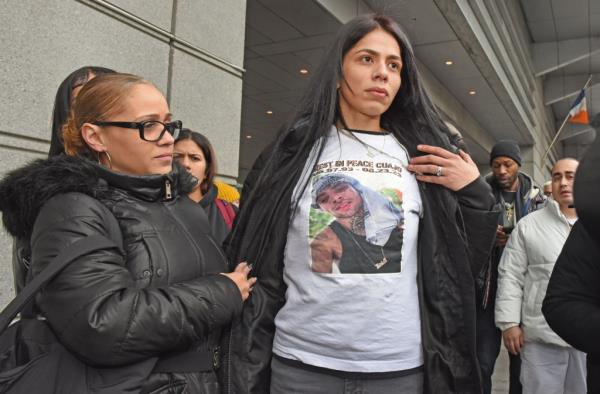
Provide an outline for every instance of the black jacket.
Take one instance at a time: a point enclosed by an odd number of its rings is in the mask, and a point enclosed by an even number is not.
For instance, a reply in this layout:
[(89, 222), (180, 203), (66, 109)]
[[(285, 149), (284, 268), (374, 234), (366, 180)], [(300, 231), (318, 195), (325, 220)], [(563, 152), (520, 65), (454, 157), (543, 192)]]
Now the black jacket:
[(588, 393), (600, 393), (600, 244), (592, 238), (582, 223), (578, 221), (574, 226), (557, 261), (549, 282), (545, 298), (543, 302), (542, 311), (550, 327), (562, 338), (572, 346), (588, 354)]
[[(528, 175), (519, 171), (518, 176), (519, 183), (516, 194), (515, 205), (516, 217), (517, 221), (528, 214), (540, 208), (544, 205), (545, 201), (540, 189)], [(496, 204), (498, 204), (503, 200), (502, 195), (502, 190), (492, 173), (485, 178), (492, 188), (492, 190)]]
[[(481, 382), (475, 348), (475, 299), (473, 273), (480, 269), (479, 263), (487, 261), (495, 235), (498, 213), (491, 211), (493, 200), (489, 187), (481, 178), (457, 193), (458, 201), (452, 208), (452, 213), (463, 226), (469, 245), (469, 250), (464, 248), (458, 230), (450, 242), (440, 242), (441, 232), (435, 226), (431, 211), (431, 202), (426, 190), (430, 185), (420, 184), (424, 211), (419, 230), (418, 265), (419, 296), (421, 308), (422, 335), (425, 364), (425, 393), (481, 393)], [(252, 274), (259, 278), (251, 296), (245, 303), (241, 321), (233, 326), (228, 357), (224, 367), (226, 393), (242, 393), (265, 394), (269, 392), (271, 351), (275, 327), (273, 320), (285, 301), (286, 287), (283, 280), (283, 258), (289, 224), (293, 189), (301, 174), (302, 168), (292, 169), (293, 173), (280, 173), (273, 177), (270, 189), (252, 206), (246, 206), (245, 196), (249, 195), (266, 160), (274, 160), (266, 150), (257, 161), (244, 186), (238, 222), (229, 241), (229, 251), (242, 250), (243, 256), (230, 255), (232, 261), (246, 260), (254, 265)], [(285, 163), (295, 154), (293, 138), (302, 139), (301, 132), (296, 132), (282, 145), (288, 147), (278, 157), (277, 168), (285, 168)], [(446, 250), (448, 244), (456, 246)]]
[[(216, 203), (218, 191), (216, 186), (213, 183), (206, 194), (202, 198), (199, 203), (206, 213), (214, 235), (219, 244), (221, 245), (228, 235), (230, 230), (223, 216)], [(223, 204), (230, 205), (229, 203), (221, 200)], [(233, 210), (237, 212), (237, 208), (232, 206)]]
[[(504, 247), (500, 246), (494, 246), (491, 253), (489, 260), (478, 275), (476, 280), (478, 293), (477, 296), (478, 306), (484, 309), (494, 304), (497, 290), (498, 270), (499, 263), (501, 259)], [(544, 206), (545, 200), (539, 188), (527, 174), (520, 172), (518, 173), (519, 185), (516, 193), (515, 204), (515, 213), (517, 222), (526, 215)], [(492, 173), (485, 177), (485, 181), (491, 186), (494, 197), (497, 211), (504, 212), (502, 189), (496, 180)], [(499, 224), (501, 224), (502, 216), (499, 216)]]
[[(0, 205), (5, 226), (14, 236), (31, 241), (31, 273), (34, 277), (62, 250), (86, 235), (101, 234), (114, 241), (120, 247), (83, 256), (71, 264), (37, 296), (37, 305), (62, 343), (83, 361), (94, 366), (115, 366), (133, 363), (155, 357), (161, 358), (178, 351), (197, 351), (212, 356), (218, 345), (222, 328), (241, 310), (242, 299), (235, 283), (219, 273), (227, 270), (225, 257), (210, 234), (208, 222), (202, 209), (185, 196), (193, 184), (187, 172), (176, 167), (171, 174), (141, 177), (117, 174), (83, 158), (61, 156), (45, 160), (39, 160), (9, 174), (0, 184)], [(181, 392), (198, 393), (216, 393), (219, 389), (215, 372), (209, 369), (202, 372), (152, 374), (142, 389), (143, 393)]]

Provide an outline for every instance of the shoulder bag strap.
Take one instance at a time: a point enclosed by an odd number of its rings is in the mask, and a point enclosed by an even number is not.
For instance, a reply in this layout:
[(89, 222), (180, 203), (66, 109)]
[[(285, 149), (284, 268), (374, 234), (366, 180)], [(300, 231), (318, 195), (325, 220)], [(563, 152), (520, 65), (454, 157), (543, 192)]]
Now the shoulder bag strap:
[(215, 199), (215, 203), (217, 206), (228, 228), (231, 230), (233, 226), (234, 219), (236, 214), (235, 211), (230, 204), (226, 203), (223, 201), (219, 199)]
[(69, 264), (79, 257), (97, 250), (115, 248), (119, 248), (115, 243), (104, 236), (100, 235), (94, 235), (80, 239), (72, 244), (53, 259), (50, 263), (39, 275), (35, 276), (9, 304), (4, 309), (0, 314), (0, 334), (9, 326), (12, 321), (31, 300), (43, 286), (47, 284), (52, 279)]

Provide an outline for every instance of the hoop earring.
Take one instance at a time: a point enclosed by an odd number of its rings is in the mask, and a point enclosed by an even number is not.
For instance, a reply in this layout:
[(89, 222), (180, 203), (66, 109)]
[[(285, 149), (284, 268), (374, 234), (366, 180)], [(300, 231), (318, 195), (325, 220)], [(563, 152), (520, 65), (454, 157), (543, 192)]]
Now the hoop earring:
[(97, 153), (97, 158), (98, 164), (102, 165), (100, 158), (100, 154), (103, 153), (105, 154), (109, 162), (109, 169), (113, 170), (112, 169), (112, 162), (110, 154), (106, 151), (102, 151)]

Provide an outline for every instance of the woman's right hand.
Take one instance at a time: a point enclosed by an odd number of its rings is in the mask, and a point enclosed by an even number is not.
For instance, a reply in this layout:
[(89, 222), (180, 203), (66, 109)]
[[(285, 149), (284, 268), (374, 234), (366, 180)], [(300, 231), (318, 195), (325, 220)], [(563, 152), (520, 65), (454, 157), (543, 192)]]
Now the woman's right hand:
[(243, 263), (238, 264), (233, 272), (229, 273), (221, 273), (230, 279), (237, 285), (240, 292), (241, 296), (244, 301), (248, 298), (252, 290), (252, 286), (257, 282), (257, 278), (248, 278), (251, 268), (246, 262), (241, 262)]

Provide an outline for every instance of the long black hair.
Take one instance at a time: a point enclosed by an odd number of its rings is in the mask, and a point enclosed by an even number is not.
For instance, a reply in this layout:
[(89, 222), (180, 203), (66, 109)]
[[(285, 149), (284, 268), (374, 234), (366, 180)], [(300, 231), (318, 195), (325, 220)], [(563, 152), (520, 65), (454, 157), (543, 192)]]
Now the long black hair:
[(64, 148), (62, 138), (62, 128), (68, 119), (72, 101), (72, 93), (73, 89), (84, 84), (89, 81), (91, 75), (97, 76), (99, 75), (115, 73), (115, 71), (104, 67), (86, 66), (76, 70), (66, 77), (59, 86), (55, 99), (52, 120), (52, 130), (49, 157), (55, 156), (64, 153)]
[[(381, 118), (381, 127), (392, 133), (413, 157), (421, 154), (417, 149), (418, 143), (439, 146), (452, 151), (447, 135), (449, 131), (440, 114), (434, 106), (423, 87), (412, 48), (406, 35), (395, 21), (389, 17), (378, 14), (367, 14), (355, 18), (341, 27), (320, 65), (315, 71), (307, 89), (300, 102), (297, 110), (290, 120), (280, 131), (271, 148), (269, 156), (265, 158), (265, 164), (249, 195), (243, 197), (242, 205), (238, 220), (242, 227), (247, 215), (251, 215), (252, 207), (256, 201), (269, 191), (275, 182), (280, 182), (280, 189), (293, 189), (312, 149), (317, 144), (317, 160), (323, 150), (322, 138), (328, 134), (332, 126), (338, 123), (344, 124), (339, 107), (338, 84), (344, 80), (343, 69), (343, 58), (355, 44), (366, 35), (376, 29), (382, 29), (393, 36), (399, 44), (403, 63), (401, 74), (401, 86), (391, 105)], [(447, 188), (432, 184), (425, 187), (431, 198), (431, 205), (427, 208), (433, 211), (434, 220), (447, 231), (456, 231), (456, 218), (452, 217), (450, 206), (457, 199)], [(294, 193), (293, 213), (297, 207), (300, 198), (308, 183), (308, 177), (298, 189), (301, 193)], [(240, 250), (233, 250), (233, 256), (239, 256)], [(278, 205), (287, 202), (277, 201)]]
[(211, 186), (212, 186), (217, 169), (217, 163), (212, 145), (206, 136), (200, 133), (186, 128), (182, 128), (175, 143), (176, 144), (181, 141), (187, 140), (191, 140), (199, 147), (203, 154), (206, 164), (204, 180), (200, 184), (200, 189), (203, 196), (209, 191)]

